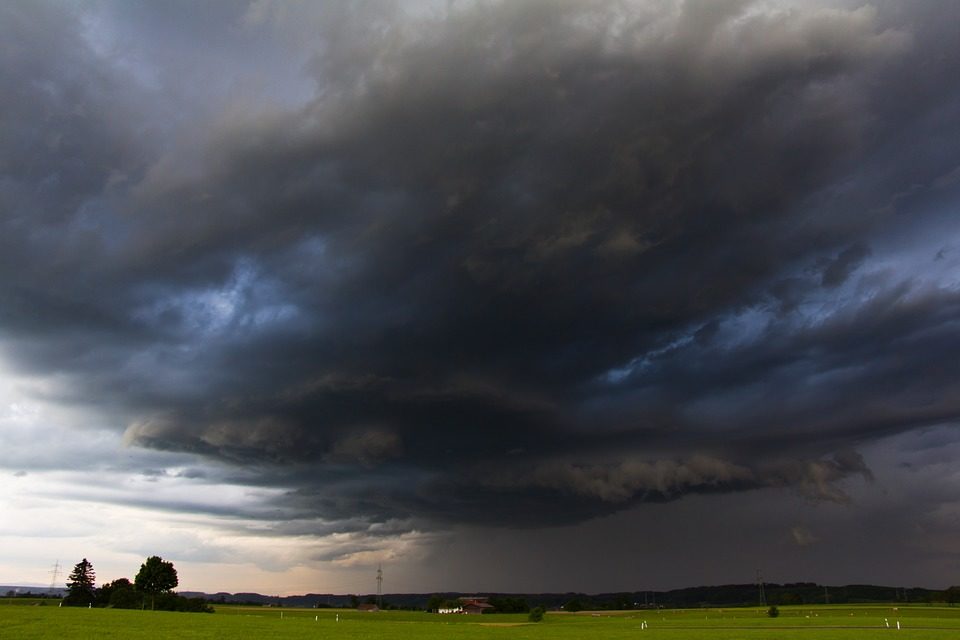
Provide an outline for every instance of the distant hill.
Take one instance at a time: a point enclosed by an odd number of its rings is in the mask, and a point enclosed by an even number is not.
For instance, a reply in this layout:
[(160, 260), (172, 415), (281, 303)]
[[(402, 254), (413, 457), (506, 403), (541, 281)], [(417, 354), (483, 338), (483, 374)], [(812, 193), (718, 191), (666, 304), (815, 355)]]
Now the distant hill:
[(39, 597), (43, 596), (62, 597), (66, 594), (67, 590), (64, 588), (54, 588), (32, 585), (0, 585), (0, 596), (9, 597), (13, 594), (18, 597)]
[[(665, 591), (643, 591), (588, 594), (571, 592), (565, 593), (512, 593), (478, 592), (393, 593), (382, 596), (385, 607), (408, 609), (424, 609), (431, 597), (437, 596), (449, 600), (472, 595), (525, 599), (532, 606), (543, 606), (550, 609), (560, 608), (609, 610), (618, 609), (681, 608), (715, 606), (760, 606), (760, 590), (756, 584), (733, 584), (727, 585), (691, 587)], [(826, 586), (813, 583), (792, 583), (784, 584), (768, 583), (764, 585), (765, 603), (782, 605), (799, 604), (906, 603), (919, 603), (943, 601), (945, 592), (916, 587), (909, 588), (863, 585)], [(224, 593), (181, 592), (186, 597), (200, 597), (214, 603), (248, 604), (266, 606), (293, 607), (348, 608), (375, 598), (374, 594), (310, 594), (280, 597), (251, 593)]]

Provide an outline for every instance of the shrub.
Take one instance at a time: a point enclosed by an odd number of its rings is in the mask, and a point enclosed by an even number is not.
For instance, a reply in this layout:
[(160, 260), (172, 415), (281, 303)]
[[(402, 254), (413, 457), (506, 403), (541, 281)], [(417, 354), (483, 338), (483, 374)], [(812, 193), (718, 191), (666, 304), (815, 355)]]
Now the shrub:
[(172, 593), (162, 593), (156, 596), (155, 605), (155, 610), (187, 612), (196, 612), (213, 613), (213, 608), (206, 603), (202, 598), (189, 598)]
[(770, 618), (775, 618), (779, 616), (779, 610), (777, 606), (773, 605), (768, 609), (767, 614)]
[(544, 609), (538, 606), (529, 611), (528, 620), (531, 622), (539, 622), (543, 620), (544, 614)]

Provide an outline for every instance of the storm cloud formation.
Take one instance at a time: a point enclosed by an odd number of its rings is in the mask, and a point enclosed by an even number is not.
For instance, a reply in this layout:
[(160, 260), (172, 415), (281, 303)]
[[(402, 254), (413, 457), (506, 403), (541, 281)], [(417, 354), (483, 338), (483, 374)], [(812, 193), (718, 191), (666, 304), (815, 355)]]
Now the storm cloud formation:
[[(299, 525), (386, 535), (465, 524), (537, 526), (581, 522), (644, 502), (670, 501), (689, 495), (776, 489), (835, 503), (847, 503), (849, 483), (873, 478), (863, 447), (916, 430), (955, 425), (960, 413), (960, 250), (954, 212), (960, 191), (959, 5), (943, 3), (635, 2), (324, 3), (322, 7), (271, 3), (109, 3), (87, 8), (21, 1), (0, 7), (0, 108), (0, 334), (4, 358), (18, 371), (58, 379), (54, 401), (93, 408), (133, 446), (192, 453), (223, 465), (242, 482), (287, 490), (276, 501)], [(816, 536), (796, 527), (794, 537), (809, 545)]]

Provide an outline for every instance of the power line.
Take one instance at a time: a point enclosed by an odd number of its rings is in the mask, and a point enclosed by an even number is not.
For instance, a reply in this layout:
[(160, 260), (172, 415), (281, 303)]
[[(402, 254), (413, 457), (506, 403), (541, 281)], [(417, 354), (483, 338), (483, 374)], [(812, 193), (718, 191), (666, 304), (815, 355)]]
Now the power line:
[(49, 589), (50, 593), (54, 593), (57, 588), (57, 582), (59, 575), (61, 572), (61, 566), (58, 559), (57, 559), (53, 568), (50, 573), (52, 574), (51, 584)]

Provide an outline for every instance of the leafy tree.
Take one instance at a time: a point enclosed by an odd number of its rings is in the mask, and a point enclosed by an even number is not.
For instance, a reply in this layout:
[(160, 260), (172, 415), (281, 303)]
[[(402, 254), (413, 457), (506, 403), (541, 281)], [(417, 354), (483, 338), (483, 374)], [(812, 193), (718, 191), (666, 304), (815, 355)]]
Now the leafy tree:
[(579, 599), (574, 598), (563, 605), (563, 609), (568, 612), (578, 612), (583, 610), (583, 605)]
[(134, 609), (141, 608), (143, 602), (141, 597), (133, 587), (128, 588), (119, 588), (114, 590), (111, 595), (108, 604), (111, 608), (124, 609)]
[(142, 565), (134, 581), (135, 589), (151, 596), (151, 609), (155, 609), (156, 596), (169, 592), (178, 585), (177, 573), (172, 562), (163, 561), (159, 556), (151, 556)]
[(96, 606), (108, 606), (110, 601), (111, 596), (116, 588), (128, 588), (132, 590), (133, 586), (127, 578), (122, 578), (106, 583), (102, 585), (97, 589)]
[(531, 622), (539, 622), (543, 620), (544, 614), (545, 612), (543, 608), (538, 606), (529, 611), (528, 620)]
[(95, 573), (91, 563), (84, 557), (82, 561), (76, 564), (69, 576), (66, 584), (68, 593), (63, 602), (69, 606), (89, 606), (96, 600), (95, 577)]
[(98, 589), (97, 596), (97, 605), (107, 607), (128, 609), (141, 607), (142, 599), (136, 592), (133, 584), (126, 578), (120, 578), (111, 582), (104, 584)]

